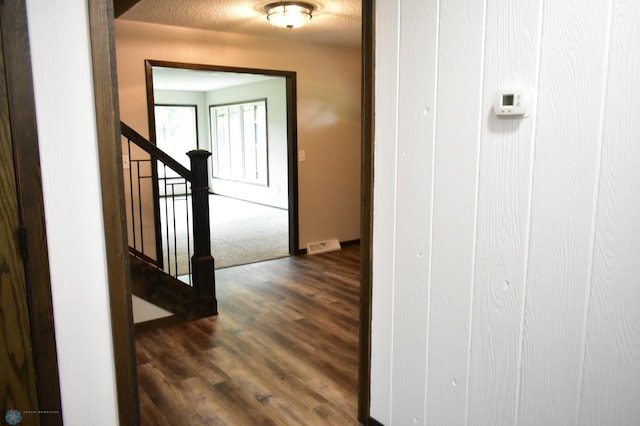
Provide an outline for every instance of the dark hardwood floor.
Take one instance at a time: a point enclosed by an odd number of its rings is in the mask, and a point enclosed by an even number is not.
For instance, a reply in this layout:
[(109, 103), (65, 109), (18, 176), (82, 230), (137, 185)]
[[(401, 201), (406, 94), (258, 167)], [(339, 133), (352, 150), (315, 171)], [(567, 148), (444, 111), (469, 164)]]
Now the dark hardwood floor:
[(141, 418), (142, 425), (357, 425), (358, 316), (359, 292), (359, 246), (346, 246), (341, 251), (318, 255), (286, 258), (217, 270), (216, 275), (219, 316), (137, 332), (136, 341)]

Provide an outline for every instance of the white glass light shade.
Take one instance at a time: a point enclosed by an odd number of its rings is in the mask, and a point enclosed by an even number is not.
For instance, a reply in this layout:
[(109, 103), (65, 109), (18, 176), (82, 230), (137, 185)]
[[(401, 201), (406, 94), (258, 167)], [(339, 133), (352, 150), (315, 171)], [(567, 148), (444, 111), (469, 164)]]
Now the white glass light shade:
[(315, 8), (314, 6), (308, 3), (300, 2), (283, 2), (271, 3), (265, 6), (265, 11), (267, 14), (267, 18), (272, 25), (285, 28), (296, 28), (301, 26), (312, 19), (312, 13)]

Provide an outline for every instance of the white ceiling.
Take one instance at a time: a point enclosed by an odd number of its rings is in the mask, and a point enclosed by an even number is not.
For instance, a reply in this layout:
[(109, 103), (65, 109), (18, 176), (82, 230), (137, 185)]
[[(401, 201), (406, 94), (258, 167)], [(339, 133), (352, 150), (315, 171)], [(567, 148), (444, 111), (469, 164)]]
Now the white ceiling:
[(120, 19), (225, 32), (255, 35), (263, 37), (293, 39), (304, 42), (359, 47), (361, 43), (361, 0), (335, 0), (309, 1), (317, 7), (311, 21), (301, 28), (291, 29), (274, 27), (267, 21), (263, 6), (276, 0), (142, 0), (119, 18)]
[(276, 78), (276, 77), (264, 75), (227, 72), (210, 71), (160, 67), (153, 66), (153, 86), (154, 90), (171, 90), (194, 91), (201, 91), (205, 92), (218, 89), (237, 86)]

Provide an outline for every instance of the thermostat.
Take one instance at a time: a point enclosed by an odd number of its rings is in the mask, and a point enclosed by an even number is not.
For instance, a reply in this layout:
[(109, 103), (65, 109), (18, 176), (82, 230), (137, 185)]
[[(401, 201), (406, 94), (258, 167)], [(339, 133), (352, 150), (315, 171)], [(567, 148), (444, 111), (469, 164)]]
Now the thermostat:
[(494, 97), (494, 112), (499, 116), (516, 117), (516, 118), (528, 116), (527, 106), (531, 101), (530, 96), (530, 92), (527, 88), (521, 87), (523, 88), (502, 89), (497, 91)]

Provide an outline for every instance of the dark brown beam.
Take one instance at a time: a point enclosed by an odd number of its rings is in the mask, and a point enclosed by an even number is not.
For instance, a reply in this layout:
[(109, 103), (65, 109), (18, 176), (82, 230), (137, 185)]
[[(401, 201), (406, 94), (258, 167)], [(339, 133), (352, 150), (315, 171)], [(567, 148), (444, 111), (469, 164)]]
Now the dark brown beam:
[(119, 425), (139, 425), (138, 391), (135, 358), (135, 344), (133, 332), (133, 320), (128, 248), (126, 232), (126, 217), (124, 209), (124, 192), (120, 129), (115, 58), (115, 36), (113, 14), (111, 7), (111, 0), (89, 0), (90, 35), (94, 78), (94, 92), (102, 193), (105, 240), (109, 286), (109, 292), (119, 417)]
[(358, 420), (365, 425), (370, 424), (371, 335), (372, 303), (372, 254), (373, 232), (373, 173), (374, 155), (373, 142), (374, 138), (373, 129), (374, 95), (373, 91), (374, 83), (374, 70), (375, 36), (374, 32), (375, 0), (364, 0), (362, 4), (362, 110), (361, 199), (361, 230), (360, 234), (361, 248), (360, 322), (358, 412)]
[(113, 0), (114, 12), (114, 18), (118, 18), (119, 17), (126, 12), (132, 7), (140, 1), (138, 0)]

